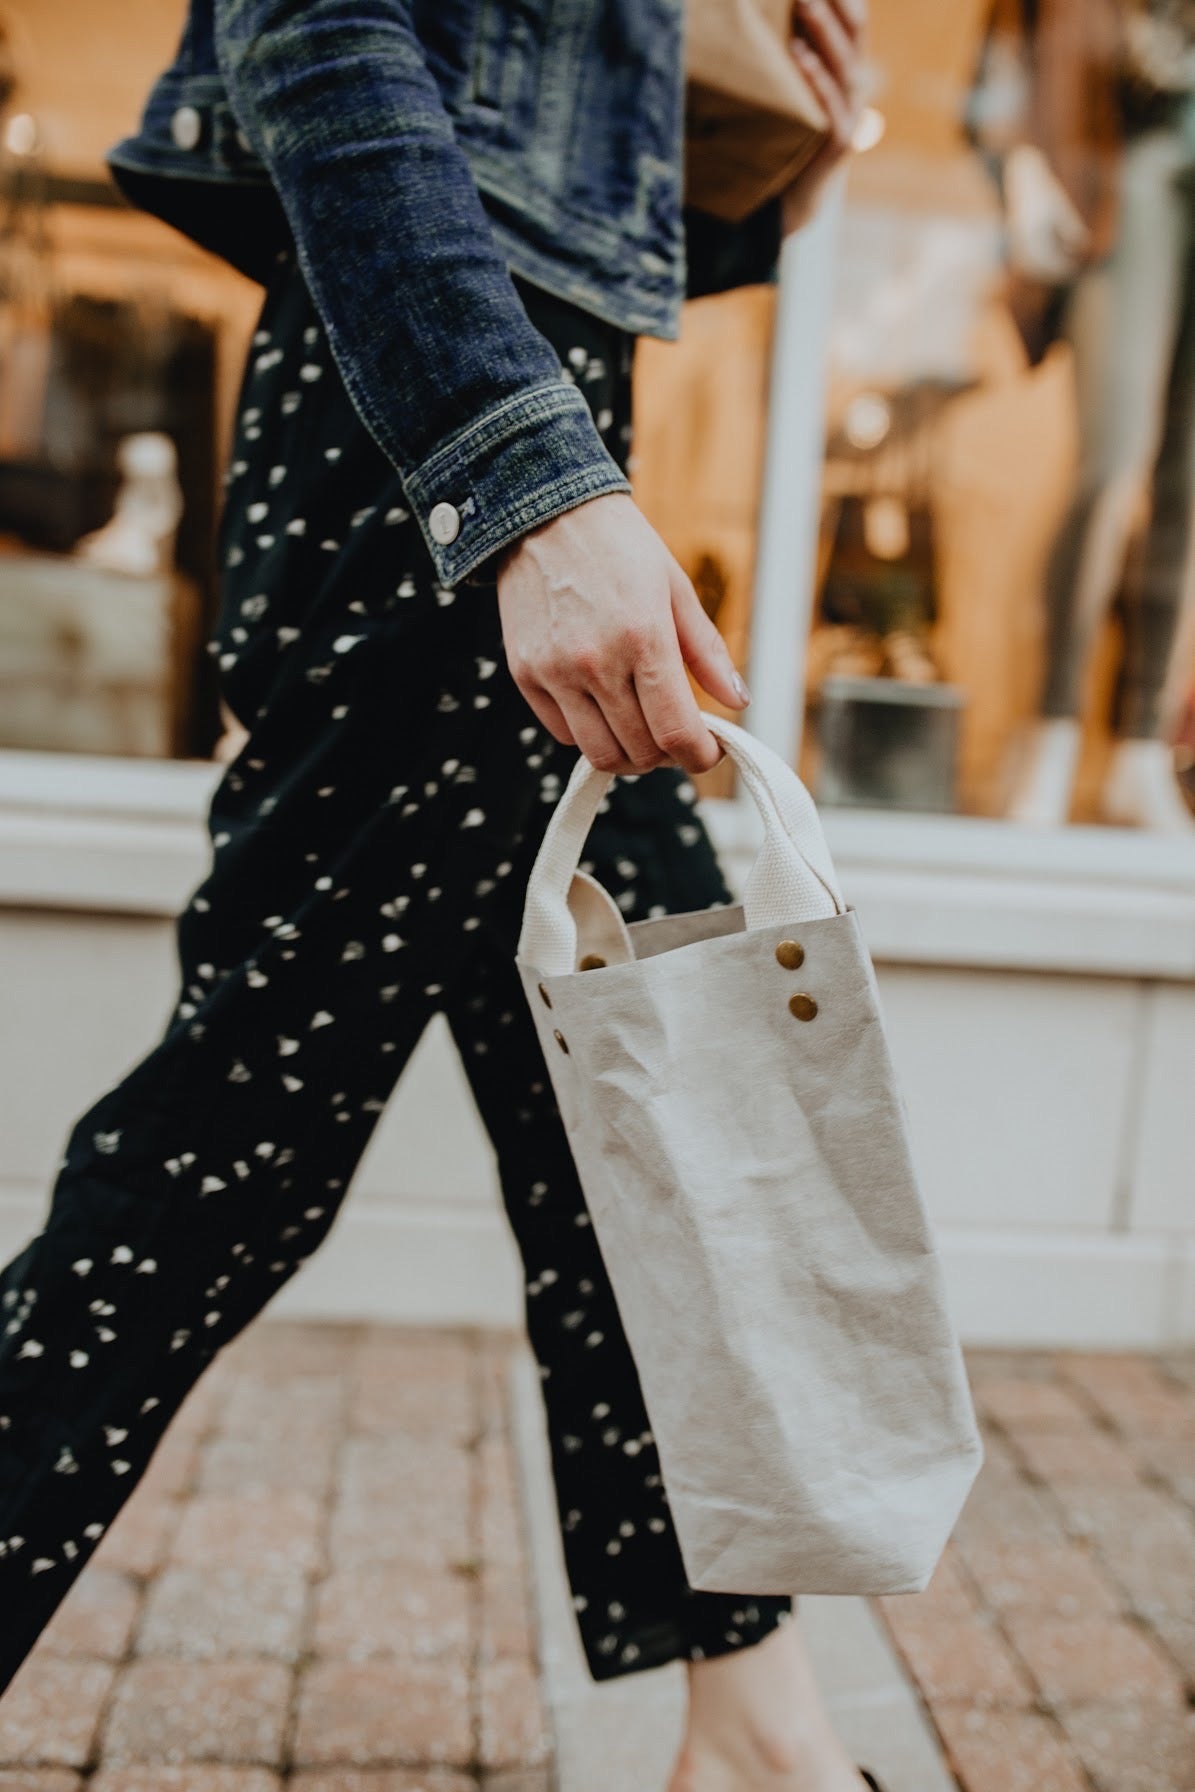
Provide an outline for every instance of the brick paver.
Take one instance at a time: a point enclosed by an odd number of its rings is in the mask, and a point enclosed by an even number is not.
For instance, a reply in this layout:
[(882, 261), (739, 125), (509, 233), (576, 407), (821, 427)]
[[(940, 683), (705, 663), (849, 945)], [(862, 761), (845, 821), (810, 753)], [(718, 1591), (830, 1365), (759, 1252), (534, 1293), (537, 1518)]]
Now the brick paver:
[(304, 1646), (305, 1617), (310, 1597), (309, 1583), (301, 1571), (251, 1574), (236, 1570), (169, 1567), (151, 1585), (135, 1644), (138, 1654), (176, 1656), (198, 1660), (219, 1660), (229, 1657), (267, 1656), (287, 1661), (297, 1660)]
[(1074, 1543), (1049, 1541), (1039, 1543), (1023, 1538), (1003, 1539), (988, 1532), (979, 1537), (963, 1539), (957, 1548), (984, 1600), (997, 1611), (1030, 1609), (1066, 1615), (1114, 1612), (1117, 1608), (1117, 1589), (1090, 1553)]
[(0, 1792), (79, 1792), (84, 1783), (78, 1774), (64, 1769), (36, 1769), (6, 1770), (0, 1769)]
[(528, 1659), (534, 1656), (533, 1621), (530, 1596), (525, 1576), (517, 1571), (498, 1571), (486, 1573), (482, 1593), (480, 1645), (483, 1659), (492, 1660), (499, 1657), (518, 1656)]
[(1195, 1352), (1155, 1358), (1124, 1354), (975, 1352), (968, 1359), (989, 1456), (940, 1571), (925, 1595), (877, 1602), (899, 1650), (925, 1701), (962, 1792), (1195, 1792), (1195, 1606)]
[(468, 1670), (450, 1656), (440, 1661), (320, 1662), (305, 1675), (300, 1692), (294, 1756), (300, 1766), (345, 1763), (361, 1767), (428, 1764), (468, 1765), (475, 1756)]
[(1156, 1618), (1154, 1627), (1158, 1636), (1183, 1674), (1191, 1697), (1195, 1698), (1195, 1616), (1177, 1616), (1170, 1614), (1161, 1614)]
[(279, 1792), (282, 1782), (277, 1774), (267, 1769), (221, 1765), (210, 1763), (175, 1766), (156, 1762), (152, 1765), (134, 1765), (102, 1768), (88, 1783), (88, 1792)]
[(187, 1505), (174, 1539), (171, 1558), (177, 1564), (204, 1570), (232, 1570), (248, 1575), (263, 1573), (312, 1572), (317, 1564), (323, 1515), (321, 1502), (302, 1491), (256, 1488), (250, 1491), (218, 1495), (198, 1495)]
[(229, 1495), (283, 1489), (306, 1494), (320, 1501), (327, 1497), (335, 1477), (338, 1439), (334, 1433), (303, 1436), (272, 1436), (267, 1432), (257, 1436), (223, 1435), (211, 1441), (196, 1459), (196, 1475), (200, 1492)]
[(141, 1588), (131, 1577), (96, 1565), (74, 1587), (52, 1621), (45, 1638), (46, 1649), (57, 1655), (116, 1661), (126, 1654), (136, 1623), (141, 1601)]
[(277, 1766), (281, 1761), (292, 1690), (291, 1675), (282, 1664), (263, 1661), (194, 1662), (169, 1659), (146, 1659), (131, 1664), (122, 1676), (113, 1701), (103, 1740), (103, 1753), (112, 1763), (161, 1762), (182, 1765), (195, 1761)]
[(1013, 1432), (1015, 1450), (1023, 1465), (1035, 1479), (1055, 1490), (1073, 1484), (1135, 1484), (1139, 1479), (1137, 1466), (1119, 1438), (1096, 1429), (1062, 1434), (1018, 1428)]
[(919, 1612), (915, 1598), (884, 1601), (887, 1622), (915, 1680), (930, 1703), (965, 1703), (979, 1707), (1031, 1707), (1035, 1699), (1030, 1679), (995, 1623), (985, 1616), (945, 1617)]
[(504, 1335), (272, 1323), (255, 1328), (221, 1357), (186, 1403), (142, 1485), (0, 1706), (0, 1792), (456, 1792), (548, 1792), (549, 1748), (535, 1664), (528, 1577), (509, 1439), (506, 1383), (513, 1338)]
[[(145, 1481), (27, 1666), (0, 1703), (0, 1792), (551, 1792), (550, 1744), (538, 1682), (521, 1510), (510, 1438), (506, 1370), (512, 1340), (476, 1334), (274, 1323), (256, 1328), (222, 1357), (187, 1403)], [(899, 1655), (925, 1703), (961, 1792), (1195, 1792), (1195, 1352), (1156, 1357), (1000, 1351), (970, 1356), (988, 1461), (927, 1593), (876, 1602)]]
[(151, 1488), (139, 1487), (99, 1545), (95, 1559), (98, 1564), (118, 1572), (142, 1578), (152, 1575), (163, 1563), (183, 1509), (180, 1500), (155, 1496)]
[(1090, 1785), (1059, 1724), (1041, 1714), (1004, 1712), (964, 1705), (944, 1705), (934, 1711), (948, 1760), (965, 1792), (1090, 1792)]
[(1006, 1621), (1007, 1632), (1046, 1702), (1053, 1707), (1069, 1703), (1128, 1700), (1178, 1706), (1183, 1700), (1182, 1677), (1169, 1657), (1152, 1638), (1135, 1625), (1114, 1616), (1053, 1617), (1027, 1613), (1010, 1615)]
[(1164, 1713), (1151, 1706), (1100, 1704), (1063, 1712), (1062, 1722), (1097, 1792), (1195, 1792), (1195, 1712)]
[(481, 1783), (481, 1792), (557, 1792), (550, 1767), (536, 1769), (501, 1770), (483, 1775)]
[(0, 1765), (8, 1768), (37, 1765), (83, 1767), (90, 1761), (102, 1714), (116, 1670), (104, 1663), (55, 1658), (42, 1652), (24, 1664), (0, 1703)]
[(1082, 1431), (1090, 1424), (1090, 1415), (1084, 1403), (1059, 1382), (1010, 1376), (981, 1381), (975, 1388), (976, 1407), (982, 1417), (1007, 1427), (1051, 1431)]
[(199, 1457), (195, 1431), (177, 1431), (172, 1427), (167, 1437), (162, 1440), (140, 1485), (141, 1496), (154, 1499), (171, 1498), (189, 1492), (195, 1480)]
[(508, 1657), (485, 1663), (481, 1677), (481, 1722), (479, 1756), (483, 1768), (508, 1769), (524, 1764), (538, 1765), (548, 1760), (548, 1741), (533, 1666), (525, 1657)]
[(1136, 1459), (1142, 1473), (1171, 1491), (1187, 1506), (1195, 1508), (1195, 1437), (1139, 1438), (1135, 1442)]
[(354, 1429), (426, 1440), (464, 1444), (471, 1442), (479, 1424), (470, 1366), (460, 1343), (410, 1342), (396, 1334), (367, 1344), (355, 1363), (351, 1415)]
[(476, 1593), (470, 1576), (411, 1566), (371, 1566), (332, 1572), (319, 1586), (313, 1642), (320, 1656), (353, 1660), (384, 1656), (430, 1659), (452, 1655), (465, 1662), (472, 1647)]
[(478, 1792), (477, 1781), (469, 1775), (451, 1770), (365, 1770), (338, 1768), (333, 1770), (300, 1771), (287, 1783), (292, 1792)]

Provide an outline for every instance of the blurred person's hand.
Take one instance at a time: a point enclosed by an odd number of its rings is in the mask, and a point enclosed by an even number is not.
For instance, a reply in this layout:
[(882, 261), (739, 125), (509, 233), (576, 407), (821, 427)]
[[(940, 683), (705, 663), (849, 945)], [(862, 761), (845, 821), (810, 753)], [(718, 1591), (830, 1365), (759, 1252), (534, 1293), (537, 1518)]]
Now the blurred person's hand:
[(742, 709), (750, 699), (721, 637), (703, 609), (688, 578), (629, 495), (614, 493), (593, 498), (527, 534), (504, 558), (498, 574), (498, 596), (506, 655), (515, 683), (542, 724), (562, 744), (578, 746), (594, 765), (609, 772), (642, 772), (672, 760), (694, 774), (711, 768), (721, 757), (721, 747), (703, 724), (684, 669), (687, 665), (702, 688), (727, 708)]
[(802, 227), (815, 212), (829, 180), (850, 153), (866, 99), (866, 0), (793, 0), (791, 56), (825, 110), (830, 125), (827, 139), (782, 197), (782, 220), (785, 233)]
[(1010, 266), (1018, 273), (1052, 284), (1066, 284), (1078, 273), (1090, 242), (1090, 232), (1082, 217), (1041, 151), (1031, 145), (1019, 145), (1010, 152), (1005, 165), (1004, 184)]

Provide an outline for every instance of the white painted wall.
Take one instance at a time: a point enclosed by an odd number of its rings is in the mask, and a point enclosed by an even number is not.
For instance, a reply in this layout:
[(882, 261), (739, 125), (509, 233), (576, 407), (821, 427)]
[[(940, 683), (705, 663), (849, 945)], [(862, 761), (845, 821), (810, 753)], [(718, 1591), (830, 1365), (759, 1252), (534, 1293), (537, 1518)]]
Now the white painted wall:
[[(1106, 834), (1038, 842), (1005, 827), (832, 815), (830, 842), (877, 958), (892, 1041), (961, 1330), (971, 1341), (1131, 1346), (1195, 1340), (1195, 1107), (1187, 1090), (1195, 1031), (1195, 849)], [(26, 763), (0, 790), (0, 1252), (7, 1257), (38, 1224), (55, 1161), (71, 1119), (152, 1042), (172, 999), (173, 961), (169, 912), (199, 874), (204, 859), (199, 817), (211, 774), (207, 768), (135, 768), (125, 780), (88, 789), (89, 767), (48, 766)], [(279, 1310), (342, 1317), (508, 1322), (518, 1317), (518, 1271), (500, 1213), (491, 1157), (445, 1032), (432, 1029), (384, 1118), (332, 1240), (280, 1299)], [(750, 830), (735, 811), (719, 808), (712, 819), (739, 873), (749, 858)]]

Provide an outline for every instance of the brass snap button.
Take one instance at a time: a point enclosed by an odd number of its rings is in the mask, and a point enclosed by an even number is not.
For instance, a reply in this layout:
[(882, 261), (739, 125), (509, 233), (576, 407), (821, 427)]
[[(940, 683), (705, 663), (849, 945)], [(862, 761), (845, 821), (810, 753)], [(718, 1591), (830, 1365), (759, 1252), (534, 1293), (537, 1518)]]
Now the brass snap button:
[(541, 982), (538, 986), (538, 990), (545, 1005), (550, 1009), (552, 1005), (551, 999), (545, 985)]
[(569, 1049), (567, 1042), (562, 1034), (559, 1030), (554, 1030), (554, 1036), (561, 1049), (568, 1055)]
[(819, 1012), (817, 1003), (808, 993), (799, 993), (790, 998), (788, 1005), (791, 1013), (799, 1020), (805, 1022), (812, 1021)]
[(590, 953), (581, 958), (578, 969), (582, 972), (607, 967), (607, 959), (597, 954)]
[(775, 950), (775, 956), (779, 964), (784, 968), (790, 970), (795, 970), (801, 967), (805, 960), (805, 950), (798, 942), (791, 940), (784, 940), (778, 944)]

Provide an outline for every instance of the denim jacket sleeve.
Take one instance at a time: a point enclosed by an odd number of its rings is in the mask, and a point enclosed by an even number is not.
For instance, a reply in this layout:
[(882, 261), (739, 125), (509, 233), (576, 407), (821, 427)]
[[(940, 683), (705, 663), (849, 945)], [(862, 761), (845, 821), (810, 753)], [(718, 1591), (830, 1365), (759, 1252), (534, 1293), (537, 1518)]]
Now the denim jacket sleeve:
[(217, 45), (223, 77), (240, 127), (266, 166), (288, 216), (301, 264), (346, 388), (365, 425), (398, 471), (444, 585), (456, 585), (522, 534), (592, 496), (630, 487), (602, 442), (580, 391), (563, 377), (557, 358), (527, 317), (493, 236), (470, 169), (412, 26), (409, 0), (216, 0)]

